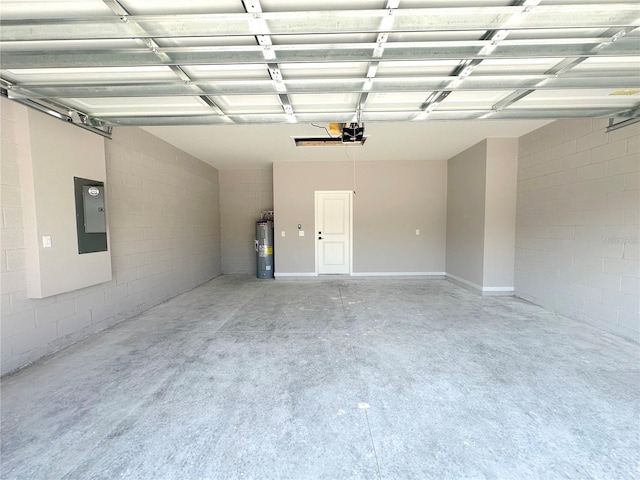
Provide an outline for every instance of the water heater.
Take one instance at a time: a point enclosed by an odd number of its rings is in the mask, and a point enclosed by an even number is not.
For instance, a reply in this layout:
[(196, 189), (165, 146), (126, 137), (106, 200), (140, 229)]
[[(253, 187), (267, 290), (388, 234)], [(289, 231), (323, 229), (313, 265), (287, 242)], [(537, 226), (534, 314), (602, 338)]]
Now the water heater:
[(263, 279), (274, 278), (274, 230), (273, 221), (269, 220), (258, 220), (256, 223), (256, 237), (255, 244), (257, 263), (257, 277)]

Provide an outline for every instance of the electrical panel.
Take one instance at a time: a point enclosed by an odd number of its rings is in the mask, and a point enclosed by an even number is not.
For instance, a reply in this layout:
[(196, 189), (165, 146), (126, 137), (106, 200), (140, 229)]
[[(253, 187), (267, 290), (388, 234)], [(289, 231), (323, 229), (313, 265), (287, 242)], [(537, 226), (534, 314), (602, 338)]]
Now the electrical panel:
[(83, 254), (97, 252), (107, 251), (107, 230), (105, 206), (105, 191), (103, 182), (76, 177), (74, 177), (74, 188), (76, 208), (76, 222), (78, 245), (78, 253)]
[(84, 185), (83, 188), (84, 226), (85, 233), (106, 233), (106, 222), (104, 198), (104, 187), (100, 186), (90, 186)]

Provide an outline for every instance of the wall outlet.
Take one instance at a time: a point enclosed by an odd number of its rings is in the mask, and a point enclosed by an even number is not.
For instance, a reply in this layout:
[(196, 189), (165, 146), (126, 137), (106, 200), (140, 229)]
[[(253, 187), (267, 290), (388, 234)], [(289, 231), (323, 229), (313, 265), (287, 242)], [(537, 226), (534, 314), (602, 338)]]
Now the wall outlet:
[(43, 248), (50, 248), (52, 247), (52, 243), (51, 236), (43, 236), (42, 238), (42, 242)]
[(285, 237), (286, 236), (285, 231), (281, 231), (281, 237)]
[(302, 237), (304, 237), (304, 231), (300, 230), (299, 232), (299, 236)]
[(416, 236), (420, 235), (420, 231), (421, 230), (417, 229), (415, 231)]

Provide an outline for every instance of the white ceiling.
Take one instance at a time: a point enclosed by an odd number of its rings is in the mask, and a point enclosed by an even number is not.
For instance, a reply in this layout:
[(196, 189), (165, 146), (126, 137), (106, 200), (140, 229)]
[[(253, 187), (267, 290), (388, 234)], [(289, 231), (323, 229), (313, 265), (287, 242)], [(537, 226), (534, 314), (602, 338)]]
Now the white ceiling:
[(446, 160), (488, 137), (518, 137), (549, 122), (549, 120), (429, 122), (397, 122), (393, 123), (375, 122), (365, 124), (365, 135), (367, 139), (363, 146), (354, 145), (317, 147), (295, 147), (291, 137), (322, 137), (327, 135), (325, 131), (307, 124), (283, 125), (279, 124), (261, 125), (142, 127), (147, 131), (217, 168), (245, 168), (266, 166), (278, 161), (330, 161), (351, 160), (362, 161), (421, 160)]
[(0, 0), (0, 94), (108, 136), (112, 126), (146, 126), (155, 134), (215, 165), (233, 158), (233, 164), (280, 159), (304, 159), (326, 156), (317, 149), (292, 149), (290, 135), (319, 135), (310, 124), (365, 122), (368, 141), (362, 151), (368, 157), (447, 158), (486, 136), (518, 136), (552, 119), (589, 117), (634, 119), (640, 112), (640, 6), (633, 0), (157, 0)]

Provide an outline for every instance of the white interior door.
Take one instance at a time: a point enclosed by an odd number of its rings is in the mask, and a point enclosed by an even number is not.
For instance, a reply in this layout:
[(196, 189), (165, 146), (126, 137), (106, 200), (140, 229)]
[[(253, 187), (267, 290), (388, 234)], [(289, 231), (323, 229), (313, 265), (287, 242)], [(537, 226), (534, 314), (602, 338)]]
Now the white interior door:
[(324, 192), (315, 191), (316, 209), (316, 250), (318, 270), (318, 274), (349, 274), (351, 263), (351, 204), (352, 192), (348, 191)]

